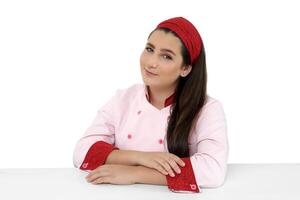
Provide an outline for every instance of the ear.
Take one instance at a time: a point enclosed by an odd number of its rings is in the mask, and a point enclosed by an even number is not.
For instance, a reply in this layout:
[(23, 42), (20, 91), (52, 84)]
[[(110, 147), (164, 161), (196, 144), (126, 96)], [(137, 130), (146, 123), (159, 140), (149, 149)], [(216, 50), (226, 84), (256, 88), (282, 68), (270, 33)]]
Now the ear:
[(185, 65), (185, 67), (184, 65), (180, 75), (183, 77), (185, 77), (191, 72), (192, 68), (192, 66), (190, 65)]

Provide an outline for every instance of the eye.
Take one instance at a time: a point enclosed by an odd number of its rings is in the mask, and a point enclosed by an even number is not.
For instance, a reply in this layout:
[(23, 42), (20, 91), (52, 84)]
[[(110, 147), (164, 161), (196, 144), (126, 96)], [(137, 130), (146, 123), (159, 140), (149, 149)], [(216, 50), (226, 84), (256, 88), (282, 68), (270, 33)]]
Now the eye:
[(172, 57), (166, 54), (162, 56), (164, 57), (163, 58), (168, 60), (172, 60)]
[(153, 52), (153, 49), (151, 47), (147, 47), (144, 49), (148, 52)]

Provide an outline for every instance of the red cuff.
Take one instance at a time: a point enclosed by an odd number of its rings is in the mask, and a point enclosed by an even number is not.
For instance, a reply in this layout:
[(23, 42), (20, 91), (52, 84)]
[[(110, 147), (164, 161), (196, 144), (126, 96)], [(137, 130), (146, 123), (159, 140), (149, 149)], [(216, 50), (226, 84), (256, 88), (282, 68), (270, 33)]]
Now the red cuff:
[(120, 148), (115, 147), (111, 144), (107, 143), (103, 141), (98, 141), (92, 145), (88, 151), (82, 164), (80, 167), (80, 169), (85, 170), (92, 170), (98, 167), (99, 166), (104, 164), (109, 154), (114, 150)]
[(180, 158), (185, 162), (185, 166), (184, 167), (180, 167), (181, 169), (181, 173), (179, 174), (178, 175), (175, 171), (175, 177), (172, 177), (169, 175), (166, 176), (169, 189), (174, 192), (188, 192), (186, 191), (193, 192), (200, 192), (201, 190), (198, 186), (196, 182), (195, 177), (191, 163), (190, 158), (188, 157), (186, 158)]

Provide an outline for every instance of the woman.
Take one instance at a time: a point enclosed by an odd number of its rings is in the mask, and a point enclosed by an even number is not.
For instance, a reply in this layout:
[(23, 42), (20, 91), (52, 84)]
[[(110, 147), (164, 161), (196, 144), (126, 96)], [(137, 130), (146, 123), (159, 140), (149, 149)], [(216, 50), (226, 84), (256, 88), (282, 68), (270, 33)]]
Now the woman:
[(140, 57), (140, 68), (144, 84), (136, 84), (123, 90), (117, 90), (116, 94), (99, 110), (95, 119), (82, 138), (78, 141), (74, 153), (74, 166), (89, 172), (86, 180), (94, 184), (108, 183), (113, 184), (130, 184), (139, 183), (165, 185), (173, 192), (201, 192), (201, 187), (217, 187), (222, 185), (225, 179), (228, 150), (227, 131), (225, 117), (221, 103), (206, 94), (207, 76), (206, 71), (205, 52), (201, 36), (193, 24), (183, 17), (176, 17), (161, 22), (149, 35), (146, 46)]

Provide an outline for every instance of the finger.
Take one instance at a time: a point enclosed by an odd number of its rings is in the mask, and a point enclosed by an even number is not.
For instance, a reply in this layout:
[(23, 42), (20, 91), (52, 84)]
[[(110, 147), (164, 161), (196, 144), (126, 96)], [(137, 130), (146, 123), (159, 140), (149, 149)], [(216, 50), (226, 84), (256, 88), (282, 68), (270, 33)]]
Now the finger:
[(105, 165), (103, 165), (91, 171), (86, 177), (86, 179), (90, 179), (95, 177), (96, 176), (98, 175), (96, 174), (105, 175), (106, 175), (110, 172), (107, 170), (107, 166)]
[(92, 169), (86, 177), (87, 177), (87, 178), (92, 176), (102, 170), (102, 168), (100, 167), (98, 168), (97, 168), (93, 170)]
[(95, 174), (95, 173), (90, 172), (85, 178), (86, 178), (86, 179), (91, 177), (91, 176)]
[(106, 177), (100, 177), (96, 179), (91, 183), (94, 184), (108, 183), (109, 183), (108, 178)]
[(98, 178), (108, 175), (107, 174), (106, 172), (99, 171), (101, 172), (98, 172), (86, 177), (86, 179), (88, 182), (92, 182)]
[(184, 161), (175, 155), (170, 156), (174, 159), (172, 160), (175, 160), (176, 164), (177, 163), (182, 167), (186, 166), (185, 165)]
[(92, 182), (98, 178), (101, 177), (99, 174), (93, 174), (91, 175), (87, 177), (86, 178), (87, 183), (88, 182)]
[(162, 160), (161, 162), (160, 160), (160, 163), (168, 173), (170, 176), (174, 177), (175, 175), (172, 169), (169, 164), (166, 160)]
[(158, 162), (155, 166), (155, 169), (162, 173), (162, 174), (167, 175), (168, 175), (168, 173)]
[(182, 172), (181, 171), (179, 167), (175, 161), (171, 158), (168, 160), (170, 166), (174, 169), (174, 171), (178, 173), (178, 174)]

